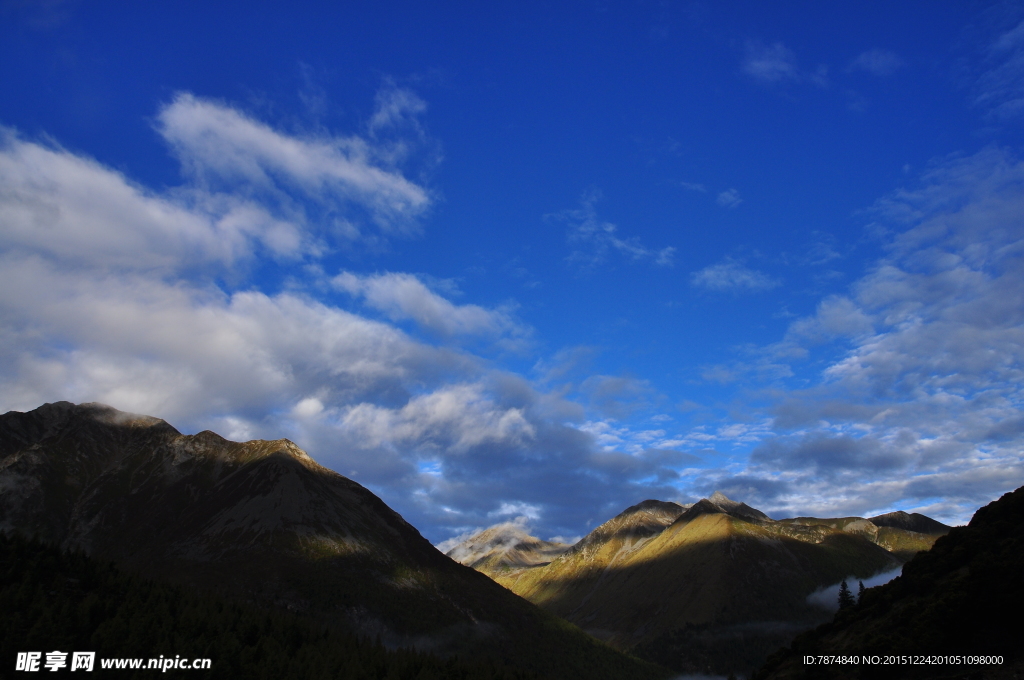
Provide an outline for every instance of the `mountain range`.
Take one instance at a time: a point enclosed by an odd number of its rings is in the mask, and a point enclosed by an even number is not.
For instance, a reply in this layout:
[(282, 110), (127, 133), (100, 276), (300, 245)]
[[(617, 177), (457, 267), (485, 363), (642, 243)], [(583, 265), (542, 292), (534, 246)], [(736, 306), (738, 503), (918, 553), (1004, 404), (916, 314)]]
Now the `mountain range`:
[(855, 517), (824, 519), (805, 517), (775, 521), (759, 510), (716, 493), (689, 505), (650, 499), (628, 508), (570, 547), (554, 546), (508, 526), (489, 529), (450, 550), (447, 554), (482, 571), (512, 591), (617, 647), (683, 672), (747, 673), (757, 667), (766, 656), (800, 632), (827, 620), (832, 613), (808, 599), (816, 591), (850, 577), (862, 579), (898, 568), (908, 557), (928, 547), (950, 528), (920, 514), (892, 513), (868, 519)]
[(161, 419), (120, 412), (104, 405), (57, 402), (26, 412), (0, 414), (0, 532), (25, 536), (111, 562), (132, 573), (299, 614), (320, 624), (343, 628), (388, 644), (505, 663), (548, 677), (651, 678), (664, 676), (663, 670), (621, 654), (494, 583), (491, 579), (444, 556), (395, 512), (361, 485), (325, 468), (288, 440), (231, 442), (210, 431), (185, 436)]

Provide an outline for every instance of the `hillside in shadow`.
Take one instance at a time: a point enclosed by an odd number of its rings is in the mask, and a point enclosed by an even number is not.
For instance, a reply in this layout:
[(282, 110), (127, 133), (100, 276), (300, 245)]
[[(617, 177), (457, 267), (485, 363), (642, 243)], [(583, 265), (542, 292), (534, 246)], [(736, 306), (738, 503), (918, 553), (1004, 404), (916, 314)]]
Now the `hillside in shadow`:
[(98, 651), (91, 675), (136, 678), (152, 677), (156, 671), (150, 669), (102, 671), (102, 659), (133, 658), (210, 659), (210, 669), (169, 670), (169, 676), (208, 679), (344, 678), (348, 680), (443, 680), (535, 680), (536, 674), (488, 662), (469, 663), (412, 650), (387, 650), (383, 645), (282, 612), (260, 608), (178, 586), (164, 584), (124, 574), (110, 564), (94, 560), (79, 552), (68, 553), (36, 541), (0, 535), (0, 679), (15, 667), (19, 651)]
[(160, 419), (123, 413), (99, 404), (74, 405), (62, 401), (25, 413), (12, 412), (0, 416), (0, 532), (36, 537), (47, 544), (113, 562), (131, 574), (210, 591), (242, 601), (296, 613), (311, 621), (397, 647), (510, 665), (549, 677), (637, 678), (660, 677), (664, 671), (608, 648), (571, 625), (505, 590), (487, 577), (444, 556), (387, 505), (359, 484), (323, 467), (288, 440), (231, 442), (209, 431), (185, 436)]
[[(830, 678), (834, 679), (885, 678), (1008, 678), (1024, 676), (1024, 580), (1024, 486), (977, 511), (968, 526), (955, 528), (937, 540), (931, 550), (919, 554), (904, 566), (902, 575), (889, 583), (867, 590), (857, 605), (839, 611), (832, 622), (797, 637), (789, 648), (776, 653), (754, 676), (759, 680)], [(1003, 664), (970, 666), (961, 664), (921, 665), (806, 665), (803, 657), (810, 655), (975, 655), (1001, 657)]]

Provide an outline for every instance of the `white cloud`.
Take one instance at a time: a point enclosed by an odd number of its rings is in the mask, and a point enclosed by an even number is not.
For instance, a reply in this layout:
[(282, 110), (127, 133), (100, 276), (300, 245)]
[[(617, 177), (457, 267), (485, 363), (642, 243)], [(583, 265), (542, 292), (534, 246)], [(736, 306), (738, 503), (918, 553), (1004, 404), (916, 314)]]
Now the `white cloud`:
[[(416, 220), (430, 205), (430, 197), (424, 188), (408, 180), (392, 167), (393, 151), (358, 137), (302, 137), (286, 135), (228, 106), (182, 92), (157, 115), (159, 131), (171, 146), (188, 172), (203, 185), (228, 184), (234, 193), (259, 192), (270, 195), (287, 204), (285, 198), (290, 192), (299, 191), (307, 198), (351, 209), (360, 208), (384, 233), (400, 233), (415, 230)], [(380, 102), (387, 108), (376, 112), (373, 125), (382, 126), (410, 106), (394, 104), (393, 95)]]
[(9, 283), (0, 292), (0, 318), (5, 326), (3, 382), (7, 408), (33, 407), (47, 400), (101, 401), (139, 412), (155, 413), (168, 418), (193, 420), (207, 413), (270, 412), (326, 386), (335, 401), (373, 398), (404, 392), (404, 383), (468, 369), (472, 362), (458, 355), (416, 343), (395, 329), (293, 294), (266, 295), (255, 290), (226, 295), (214, 289), (150, 279), (134, 275), (81, 276), (35, 258), (18, 259), (0, 258), (0, 271)]
[(722, 262), (709, 266), (690, 275), (691, 285), (715, 291), (731, 291), (736, 292), (769, 290), (780, 285), (780, 281), (765, 274), (749, 268), (739, 262), (728, 258)]
[[(6, 130), (0, 148), (0, 365), (0, 410), (28, 410), (50, 400), (100, 401), (125, 410), (159, 415), (186, 432), (210, 428), (234, 439), (289, 436), (325, 464), (367, 485), (424, 530), (482, 525), (504, 498), (522, 511), (543, 507), (550, 532), (577, 532), (596, 508), (619, 510), (653, 488), (647, 478), (670, 479), (677, 452), (601, 452), (595, 437), (576, 427), (585, 410), (556, 392), (542, 394), (520, 376), (498, 372), (464, 348), (418, 341), (388, 322), (373, 320), (330, 304), (324, 280), (295, 277), (283, 292), (266, 292), (249, 276), (267, 256), (303, 265), (291, 271), (317, 272), (335, 234), (321, 225), (337, 210), (350, 228), (344, 238), (403, 229), (430, 204), (428, 192), (403, 177), (393, 164), (404, 153), (400, 131), (423, 107), (399, 90), (382, 94), (366, 137), (290, 136), (225, 105), (182, 94), (160, 112), (158, 124), (187, 168), (184, 186), (161, 192), (141, 186), (120, 172), (51, 144), (29, 142)], [(507, 309), (451, 303), (452, 289), (408, 274), (363, 275), (344, 272), (332, 282), (392, 321), (410, 319), (454, 345), (470, 336), (520, 341), (528, 332)], [(597, 246), (653, 262), (670, 258), (671, 250), (653, 251), (615, 236), (596, 239)], [(630, 437), (630, 445), (658, 446), (667, 442), (653, 429)]]
[[(396, 169), (375, 166), (373, 144), (356, 139), (301, 139), (283, 134), (228, 107), (182, 94), (159, 113), (160, 126), (189, 168), (188, 185), (162, 193), (147, 189), (99, 163), (48, 144), (25, 141), (9, 130), (0, 131), (0, 270), (6, 284), (0, 294), (2, 381), (6, 408), (31, 408), (48, 399), (97, 400), (187, 423), (218, 413), (233, 432), (253, 431), (254, 423), (245, 415), (281, 411), (309, 419), (330, 401), (400, 399), (409, 384), (436, 385), (446, 376), (478, 371), (473, 358), (415, 342), (396, 329), (329, 306), (298, 293), (265, 294), (254, 289), (228, 293), (210, 283), (214, 276), (244, 282), (247, 265), (262, 257), (316, 259), (326, 245), (299, 212), (281, 206), (313, 193), (374, 214), (412, 216), (429, 201), (424, 190), (404, 179)], [(274, 196), (249, 189), (262, 183), (274, 184)]]
[(413, 398), (400, 408), (388, 408), (365, 402), (342, 408), (339, 414), (339, 424), (360, 448), (371, 449), (385, 447), (411, 448), (423, 451), (441, 451), (447, 454), (462, 454), (482, 446), (498, 444), (515, 448), (528, 444), (536, 435), (536, 428), (527, 418), (524, 409), (504, 407), (494, 402), (480, 383), (447, 385), (427, 394)]
[(0, 130), (0, 224), (0, 244), (5, 251), (37, 254), (75, 267), (90, 266), (121, 270), (179, 270), (216, 263), (226, 267), (251, 258), (259, 245), (273, 255), (296, 256), (316, 249), (300, 224), (274, 218), (262, 206), (242, 198), (205, 196), (192, 201), (156, 195), (132, 183), (122, 175), (91, 160), (57, 148), (20, 140), (11, 130)]
[(539, 520), (541, 516), (541, 509), (539, 506), (522, 502), (503, 502), (497, 510), (488, 513), (488, 516), (515, 516), (513, 524), (519, 527), (524, 527), (529, 520)]
[(857, 337), (872, 332), (873, 326), (871, 317), (859, 308), (850, 298), (842, 296), (829, 296), (819, 303), (814, 316), (796, 320), (789, 326), (788, 337), (802, 340), (821, 341), (834, 339), (839, 336)]
[(488, 309), (472, 304), (456, 305), (428, 288), (420, 279), (410, 274), (400, 273), (389, 273), (367, 276), (361, 276), (348, 272), (342, 272), (331, 280), (333, 286), (352, 295), (361, 297), (367, 305), (382, 312), (395, 321), (411, 319), (424, 328), (440, 336), (449, 337), (461, 335), (509, 336), (515, 338), (523, 338), (529, 334), (529, 329), (516, 321), (509, 308)]
[(757, 449), (746, 473), (771, 484), (763, 488), (762, 503), (786, 513), (838, 512), (860, 514), (927, 507), (947, 521), (965, 521), (973, 509), (1024, 482), (1024, 238), (1024, 163), (1008, 152), (990, 148), (968, 157), (953, 157), (935, 165), (915, 188), (900, 190), (878, 202), (870, 213), (892, 232), (886, 255), (844, 295), (825, 298), (811, 317), (793, 321), (783, 343), (767, 349), (767, 356), (797, 358), (804, 356), (826, 365), (809, 387), (787, 390), (771, 406), (776, 434)]
[(440, 552), (447, 553), (461, 543), (475, 536), (486, 529), (483, 527), (474, 527), (434, 545)]

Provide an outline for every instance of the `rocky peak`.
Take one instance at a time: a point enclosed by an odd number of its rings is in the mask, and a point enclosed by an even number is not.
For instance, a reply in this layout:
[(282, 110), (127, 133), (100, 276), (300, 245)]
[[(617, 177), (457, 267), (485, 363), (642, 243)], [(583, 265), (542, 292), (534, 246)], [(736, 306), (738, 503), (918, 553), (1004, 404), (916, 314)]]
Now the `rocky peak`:
[(688, 522), (703, 514), (710, 514), (721, 513), (730, 515), (744, 520), (757, 522), (772, 521), (767, 515), (741, 502), (731, 500), (720, 491), (716, 491), (710, 498), (702, 499), (691, 506), (676, 519), (675, 523), (683, 523)]
[(722, 514), (727, 512), (716, 504), (707, 499), (702, 499), (692, 505), (684, 512), (680, 514), (674, 523), (681, 524), (689, 522), (704, 514)]
[(771, 520), (768, 516), (762, 512), (751, 507), (744, 503), (731, 500), (719, 491), (715, 491), (709, 500), (723, 511), (729, 514), (746, 519), (763, 520)]
[(469, 538), (448, 551), (446, 555), (460, 563), (486, 572), (504, 567), (517, 567), (534, 566), (547, 563), (570, 548), (569, 544), (545, 541), (529, 534), (522, 526), (513, 522), (508, 522), (493, 526)]

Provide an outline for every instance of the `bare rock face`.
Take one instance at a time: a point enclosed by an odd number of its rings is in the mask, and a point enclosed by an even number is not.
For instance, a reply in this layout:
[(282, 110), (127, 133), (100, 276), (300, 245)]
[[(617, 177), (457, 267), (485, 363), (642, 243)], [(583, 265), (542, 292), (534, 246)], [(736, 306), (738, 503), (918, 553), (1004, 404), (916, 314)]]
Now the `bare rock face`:
[(26, 413), (12, 412), (0, 415), (0, 531), (32, 536), (67, 549), (77, 549), (148, 577), (185, 584), (289, 610), (382, 639), (387, 644), (510, 661), (539, 671), (556, 656), (569, 665), (597, 658), (609, 677), (649, 677), (652, 671), (587, 638), (478, 573), (443, 556), (409, 524), (366, 488), (318, 464), (289, 440), (231, 442), (210, 431), (185, 436), (160, 419), (121, 412), (104, 405), (57, 402)]

